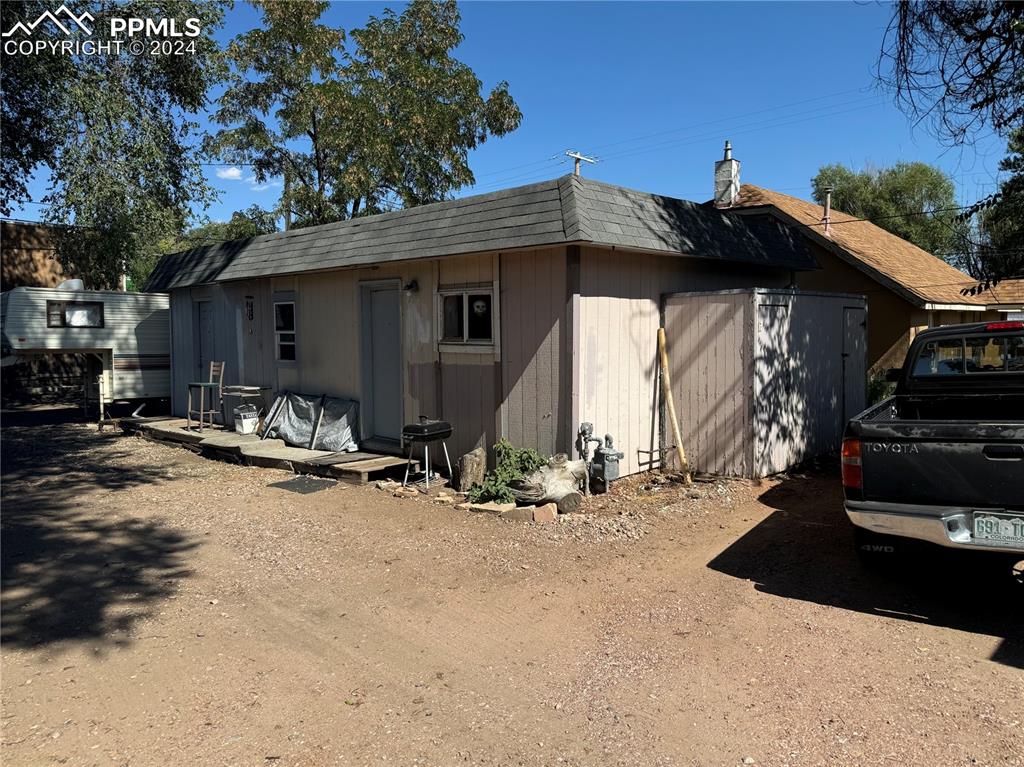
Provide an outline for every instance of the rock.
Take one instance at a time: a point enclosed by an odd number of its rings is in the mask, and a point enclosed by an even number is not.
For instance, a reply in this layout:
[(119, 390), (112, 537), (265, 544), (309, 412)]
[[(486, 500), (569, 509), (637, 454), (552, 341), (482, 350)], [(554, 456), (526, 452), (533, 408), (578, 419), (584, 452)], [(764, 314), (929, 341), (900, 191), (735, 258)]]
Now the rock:
[(558, 515), (558, 507), (552, 502), (547, 504), (534, 508), (532, 518), (534, 522), (556, 522)]
[(414, 498), (418, 496), (418, 491), (412, 487), (403, 487), (399, 486), (393, 493), (393, 497), (410, 498)]
[(534, 513), (537, 509), (533, 506), (520, 507), (516, 507), (511, 503), (512, 508), (500, 513), (499, 517), (504, 520), (522, 522), (530, 522), (534, 521)]
[(385, 479), (377, 482), (376, 485), (377, 489), (389, 491), (393, 491), (401, 487), (401, 483), (391, 479)]
[(485, 513), (493, 513), (498, 514), (515, 509), (516, 507), (514, 503), (505, 503), (488, 502), (484, 503), (473, 503), (469, 505), (469, 510), (474, 512)]
[(432, 499), (434, 503), (439, 504), (443, 504), (448, 505), (452, 504), (456, 501), (452, 496), (439, 494)]
[(745, 765), (752, 765), (756, 763), (756, 761), (753, 757), (749, 756), (744, 756), (741, 762)]
[(578, 492), (572, 492), (560, 499), (557, 503), (558, 512), (563, 514), (572, 513), (579, 507), (583, 500), (583, 495)]
[(486, 471), (487, 458), (485, 449), (481, 446), (462, 456), (459, 461), (459, 480), (458, 489), (463, 492), (467, 491), (475, 484), (483, 484)]
[(467, 502), (459, 503), (454, 505), (454, 509), (461, 511), (467, 511), (471, 508), (471, 504)]

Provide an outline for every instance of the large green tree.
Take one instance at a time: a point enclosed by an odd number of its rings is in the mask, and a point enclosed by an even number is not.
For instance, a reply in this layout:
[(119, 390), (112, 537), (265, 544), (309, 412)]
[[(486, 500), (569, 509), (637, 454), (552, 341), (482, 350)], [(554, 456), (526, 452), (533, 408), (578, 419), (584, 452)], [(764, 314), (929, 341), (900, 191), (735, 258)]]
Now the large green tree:
[(257, 180), (284, 177), (281, 211), (299, 227), (443, 199), (474, 180), (468, 164), (468, 152), (492, 135), (500, 136), (517, 128), (522, 116), (503, 81), (484, 97), (481, 83), (470, 68), (451, 55), (462, 40), (455, 1), (413, 0), (400, 15), (389, 10), (346, 37), (345, 32), (320, 23), (326, 2), (292, 3), (285, 0), (253, 0), (264, 16), (262, 28), (239, 35), (228, 48), (233, 74), (213, 119), (224, 127), (209, 143), (212, 152), (227, 161), (252, 164)]
[[(28, 182), (37, 168), (52, 163), (55, 149), (61, 136), (60, 128), (66, 105), (66, 91), (58, 85), (73, 75), (71, 59), (44, 48), (31, 55), (14, 54), (4, 55), (0, 73), (0, 214), (10, 216), (14, 205), (29, 201)], [(0, 29), (7, 31), (19, 24), (30, 24), (49, 8), (51, 3), (40, 0), (8, 0), (0, 3)], [(46, 24), (35, 29), (34, 38), (42, 42), (54, 39), (54, 29)]]
[[(76, 5), (76, 12), (88, 11), (93, 17), (91, 36), (72, 26), (72, 36), (95, 43), (97, 53), (79, 52), (54, 65), (61, 74), (60, 80), (39, 82), (46, 70), (23, 63), (17, 54), (4, 57), (5, 123), (9, 92), (37, 89), (59, 91), (59, 98), (36, 98), (47, 106), (45, 122), (46, 151), (26, 153), (15, 168), (30, 173), (43, 167), (48, 171), (51, 186), (44, 199), (47, 221), (57, 225), (57, 255), (70, 272), (84, 276), (92, 286), (114, 287), (124, 273), (141, 284), (159, 240), (182, 231), (191, 216), (192, 205), (205, 205), (214, 195), (201, 170), (201, 133), (194, 117), (205, 108), (207, 90), (220, 71), (220, 50), (210, 34), (222, 23), (223, 4), (194, 0), (96, 0)], [(152, 54), (147, 43), (139, 53), (128, 46), (102, 48), (111, 38), (110, 17), (174, 18), (180, 29), (188, 18), (198, 18), (202, 31), (188, 51), (177, 55)], [(17, 58), (19, 64), (9, 73), (8, 64)]]
[(836, 209), (857, 217), (872, 219), (878, 225), (930, 252), (955, 262), (963, 248), (965, 225), (959, 221), (954, 182), (941, 169), (919, 162), (898, 163), (890, 168), (854, 170), (840, 164), (823, 165), (812, 181), (814, 199), (820, 203), (824, 202), (826, 188), (833, 189), (832, 204)]

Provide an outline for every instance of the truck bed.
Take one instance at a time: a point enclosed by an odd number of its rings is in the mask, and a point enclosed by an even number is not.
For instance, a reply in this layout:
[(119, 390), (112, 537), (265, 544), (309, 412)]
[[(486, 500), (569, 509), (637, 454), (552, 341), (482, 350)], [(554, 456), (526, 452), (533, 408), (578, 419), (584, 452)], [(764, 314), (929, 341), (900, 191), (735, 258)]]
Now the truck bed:
[[(849, 423), (848, 436), (859, 438), (863, 476), (863, 500), (870, 501), (1024, 510), (1024, 395), (933, 397), (907, 396), (888, 398)], [(940, 420), (936, 415), (941, 412), (946, 415)]]

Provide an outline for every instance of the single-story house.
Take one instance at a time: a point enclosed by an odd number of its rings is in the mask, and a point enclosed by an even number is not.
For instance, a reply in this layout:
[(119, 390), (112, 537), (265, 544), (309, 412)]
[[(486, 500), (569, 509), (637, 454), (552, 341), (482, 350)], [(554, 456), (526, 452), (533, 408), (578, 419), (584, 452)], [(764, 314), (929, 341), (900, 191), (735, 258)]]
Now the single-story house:
[(797, 274), (797, 285), (801, 290), (864, 294), (868, 300), (868, 367), (875, 371), (900, 366), (911, 341), (919, 330), (939, 325), (978, 321), (986, 318), (986, 301), (979, 297), (962, 295), (960, 289), (972, 278), (941, 259), (875, 224), (832, 209), (827, 228), (824, 222), (825, 211), (821, 205), (749, 184), (740, 185), (737, 178), (738, 197), (727, 208), (735, 212), (772, 215), (801, 232), (820, 269)]
[[(571, 453), (581, 421), (593, 422), (597, 435), (611, 434), (623, 454), (624, 475), (648, 467), (659, 448), (660, 431), (656, 344), (663, 295), (687, 291), (793, 287), (798, 272), (817, 268), (801, 237), (769, 216), (738, 215), (697, 204), (569, 176), (555, 180), (394, 212), (208, 246), (164, 257), (154, 270), (146, 290), (171, 293), (173, 412), (184, 414), (186, 383), (204, 377), (210, 360), (226, 361), (225, 381), (359, 400), (364, 446), (396, 444), (402, 425), (422, 415), (447, 419), (456, 429), (448, 448), (456, 455), (502, 437), (547, 453)], [(715, 328), (708, 328), (707, 344), (716, 342)]]
[[(995, 313), (992, 318), (1008, 320), (1024, 320), (1024, 278), (1001, 280), (994, 284), (989, 286), (977, 295), (980, 300), (984, 301), (988, 310)], [(969, 288), (977, 286), (977, 280), (965, 287)]]

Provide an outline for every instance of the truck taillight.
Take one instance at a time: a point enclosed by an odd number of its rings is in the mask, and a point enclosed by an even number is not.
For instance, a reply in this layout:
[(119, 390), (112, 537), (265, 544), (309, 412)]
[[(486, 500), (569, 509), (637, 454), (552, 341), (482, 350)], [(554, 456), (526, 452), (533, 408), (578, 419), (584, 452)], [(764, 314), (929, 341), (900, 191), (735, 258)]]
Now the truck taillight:
[(984, 328), (989, 331), (1000, 330), (1007, 330), (1024, 329), (1024, 321), (1003, 321), (999, 322), (990, 322)]
[(842, 480), (844, 487), (856, 489), (863, 489), (861, 458), (861, 443), (859, 439), (843, 439), (841, 453), (841, 466)]

